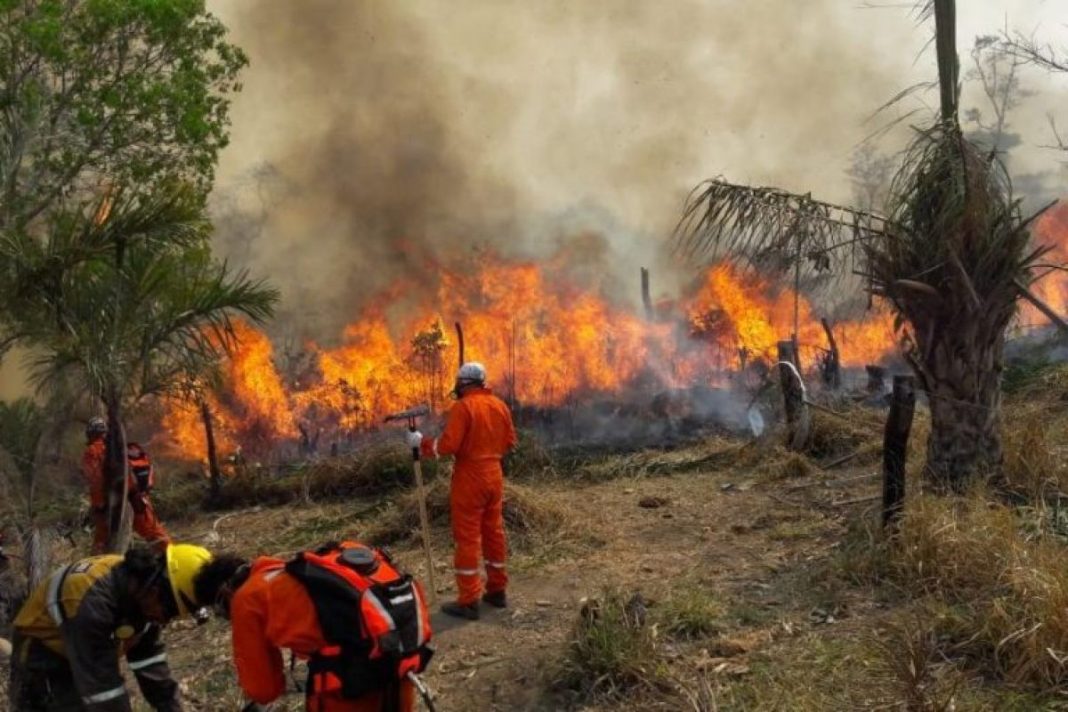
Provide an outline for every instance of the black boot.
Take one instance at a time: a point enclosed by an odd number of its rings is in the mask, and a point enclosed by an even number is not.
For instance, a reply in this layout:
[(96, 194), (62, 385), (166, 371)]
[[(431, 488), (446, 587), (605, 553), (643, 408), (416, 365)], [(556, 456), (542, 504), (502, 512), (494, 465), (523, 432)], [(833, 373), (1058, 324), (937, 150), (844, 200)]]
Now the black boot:
[(445, 603), (441, 608), (442, 612), (451, 616), (468, 620), (479, 620), (479, 606), (477, 602), (464, 605), (457, 602)]
[(505, 591), (488, 592), (481, 597), (483, 602), (493, 607), (502, 609), (507, 607), (507, 599)]

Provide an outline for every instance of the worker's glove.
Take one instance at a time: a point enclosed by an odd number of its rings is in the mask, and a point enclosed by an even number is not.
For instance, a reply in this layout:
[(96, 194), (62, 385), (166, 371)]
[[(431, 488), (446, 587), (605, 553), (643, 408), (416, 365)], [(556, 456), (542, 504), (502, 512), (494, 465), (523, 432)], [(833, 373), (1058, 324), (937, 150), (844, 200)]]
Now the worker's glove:
[(406, 436), (406, 443), (410, 448), (415, 449), (420, 447), (423, 437), (422, 433), (418, 431), (410, 431)]

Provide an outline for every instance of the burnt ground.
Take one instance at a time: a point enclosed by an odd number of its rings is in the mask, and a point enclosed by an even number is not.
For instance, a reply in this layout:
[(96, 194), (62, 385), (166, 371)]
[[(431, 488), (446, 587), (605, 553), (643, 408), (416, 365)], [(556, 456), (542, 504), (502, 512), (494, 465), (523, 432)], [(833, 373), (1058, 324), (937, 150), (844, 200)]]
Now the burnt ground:
[[(685, 693), (704, 686), (711, 690), (721, 708), (754, 708), (730, 689), (753, 675), (753, 658), (782, 641), (820, 632), (875, 606), (869, 595), (845, 589), (828, 576), (850, 517), (872, 502), (837, 503), (873, 495), (877, 479), (862, 479), (873, 467), (774, 481), (763, 466), (739, 469), (726, 462), (723, 467), (663, 476), (632, 475), (594, 484), (568, 484), (565, 476), (535, 486), (539, 495), (566, 514), (568, 534), (545, 545), (526, 545), (511, 559), (511, 607), (503, 612), (484, 608), (481, 621), (463, 624), (436, 614), (434, 620), (437, 655), (426, 678), (436, 694), (438, 710), (683, 709)], [(586, 699), (555, 684), (583, 600), (602, 596), (606, 589), (643, 593), (653, 614), (681, 591), (701, 591), (716, 601), (717, 633), (692, 641), (671, 641), (663, 634), (665, 658), (648, 664), (657, 667), (659, 682), (622, 695)], [(280, 553), (342, 535), (358, 536), (374, 522), (366, 502), (268, 510), (252, 510), (196, 520), (174, 527), (183, 539), (244, 551)], [(168, 633), (172, 663), (194, 710), (237, 709), (239, 696), (232, 680), (225, 626), (214, 621), (199, 630), (179, 625)], [(435, 529), (435, 554), (440, 601), (452, 596), (448, 532)], [(412, 543), (392, 549), (403, 565), (423, 576), (422, 550)], [(275, 709), (301, 709), (301, 696), (295, 691)]]

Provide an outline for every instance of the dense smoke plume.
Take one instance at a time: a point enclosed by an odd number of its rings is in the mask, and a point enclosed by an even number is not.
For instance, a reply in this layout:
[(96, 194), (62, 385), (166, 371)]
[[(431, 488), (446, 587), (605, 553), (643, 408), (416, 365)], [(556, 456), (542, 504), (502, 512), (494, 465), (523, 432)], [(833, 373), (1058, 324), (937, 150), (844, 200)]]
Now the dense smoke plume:
[[(252, 61), (234, 111), (234, 140), (224, 157), (217, 203), (222, 248), (283, 287), (286, 311), (319, 338), (336, 335), (373, 293), (404, 275), (407, 289), (419, 289), (433, 280), (436, 260), (460, 266), (486, 248), (512, 255), (540, 256), (568, 243), (579, 256), (571, 264), (613, 293), (636, 297), (638, 264), (653, 264), (656, 290), (671, 289), (664, 244), (687, 190), (702, 178), (724, 173), (737, 180), (816, 190), (826, 198), (848, 200), (849, 188), (843, 173), (850, 151), (864, 136), (863, 118), (901, 86), (900, 70), (923, 39), (906, 20), (895, 31), (855, 32), (858, 16), (873, 31), (876, 19), (833, 0), (790, 4), (771, 0), (652, 3), (629, 0), (454, 3), (436, 0), (395, 3), (336, 0), (292, 2), (221, 0), (209, 4), (230, 26)], [(896, 46), (900, 63), (887, 63), (884, 48)]]

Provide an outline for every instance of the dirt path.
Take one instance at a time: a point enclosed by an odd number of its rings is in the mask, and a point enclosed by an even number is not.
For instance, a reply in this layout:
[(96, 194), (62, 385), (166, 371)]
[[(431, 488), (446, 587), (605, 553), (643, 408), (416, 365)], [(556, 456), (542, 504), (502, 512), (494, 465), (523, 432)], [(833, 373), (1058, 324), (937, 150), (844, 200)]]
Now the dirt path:
[[(798, 585), (815, 563), (827, 558), (843, 533), (841, 508), (826, 506), (829, 501), (865, 492), (854, 487), (846, 494), (819, 486), (758, 482), (755, 475), (723, 470), (658, 477), (619, 479), (588, 486), (545, 485), (537, 490), (563, 507), (583, 543), (568, 550), (528, 548), (515, 554), (511, 563), (510, 607), (504, 612), (485, 608), (479, 622), (458, 622), (438, 614), (433, 617), (438, 654), (427, 677), (442, 712), (477, 710), (552, 710), (573, 706), (567, 692), (553, 689), (551, 683), (584, 598), (599, 596), (608, 587), (640, 592), (653, 602), (670, 597), (676, 587), (698, 587), (723, 601), (728, 624), (734, 633), (760, 641), (825, 622), (820, 618), (839, 614), (840, 601), (823, 606), (809, 586)], [(217, 547), (233, 546), (252, 537), (260, 550), (279, 551), (281, 541), (302, 547), (334, 536), (359, 533), (363, 523), (347, 519), (347, 513), (367, 510), (356, 504), (294, 510), (270, 510), (236, 513), (218, 524), (208, 538)], [(195, 709), (218, 710), (238, 701), (229, 668), (225, 626), (213, 622), (202, 629), (178, 628), (170, 634), (173, 663)], [(434, 541), (441, 601), (454, 594), (448, 567), (450, 553), (447, 532), (438, 530)], [(424, 569), (419, 548), (407, 545), (394, 551), (403, 564), (418, 574)], [(181, 534), (202, 539), (214, 521), (191, 522)], [(612, 709), (651, 709), (649, 700), (613, 704)], [(300, 710), (300, 697), (294, 692), (279, 708)], [(680, 657), (709, 656), (692, 645), (679, 651)]]

